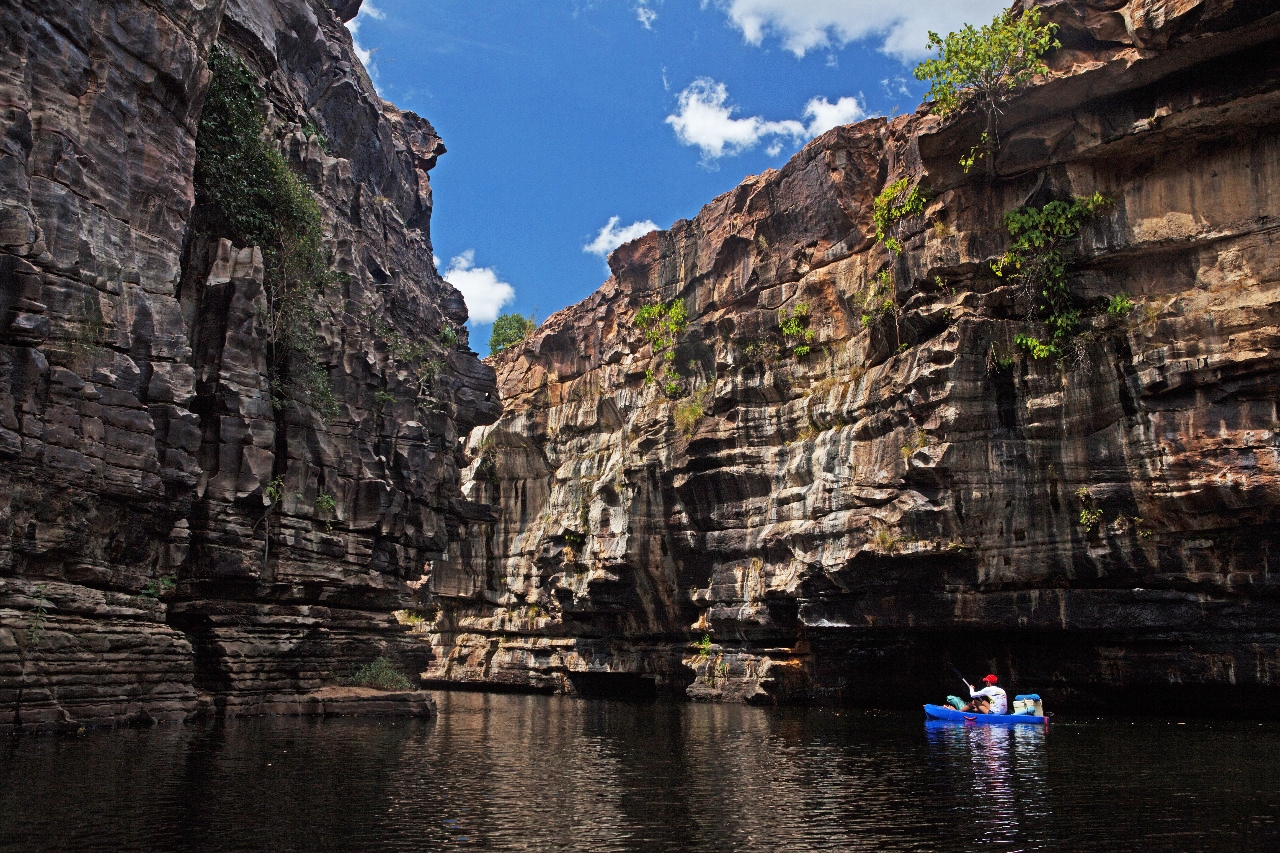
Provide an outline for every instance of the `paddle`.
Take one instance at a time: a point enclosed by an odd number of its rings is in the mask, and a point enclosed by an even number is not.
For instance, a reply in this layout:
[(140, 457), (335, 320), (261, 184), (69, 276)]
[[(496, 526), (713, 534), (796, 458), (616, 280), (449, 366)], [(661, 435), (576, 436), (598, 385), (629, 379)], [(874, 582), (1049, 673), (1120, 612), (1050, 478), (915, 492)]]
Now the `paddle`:
[(953, 665), (949, 666), (953, 671), (969, 689), (972, 693), (973, 689), (972, 685), (965, 679), (962, 673)]

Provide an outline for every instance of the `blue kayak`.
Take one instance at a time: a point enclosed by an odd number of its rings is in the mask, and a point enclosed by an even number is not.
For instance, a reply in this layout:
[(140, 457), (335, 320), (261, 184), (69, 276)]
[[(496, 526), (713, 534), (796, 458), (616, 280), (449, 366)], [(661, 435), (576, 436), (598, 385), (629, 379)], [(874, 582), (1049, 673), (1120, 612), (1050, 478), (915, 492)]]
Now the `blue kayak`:
[(1021, 725), (1047, 725), (1049, 720), (1048, 716), (1039, 716), (1025, 713), (1017, 714), (982, 714), (958, 711), (954, 707), (925, 704), (924, 708), (927, 719), (953, 722), (976, 725), (993, 725), (998, 726)]

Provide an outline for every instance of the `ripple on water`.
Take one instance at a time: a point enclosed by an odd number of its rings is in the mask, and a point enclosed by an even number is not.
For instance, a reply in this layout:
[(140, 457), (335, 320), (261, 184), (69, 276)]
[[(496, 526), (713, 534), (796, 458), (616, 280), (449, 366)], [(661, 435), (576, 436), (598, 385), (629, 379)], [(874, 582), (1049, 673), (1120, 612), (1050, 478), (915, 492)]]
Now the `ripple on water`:
[(792, 851), (927, 851), (968, 848), (1017, 851), (1269, 850), (1280, 847), (1275, 815), (1280, 812), (1280, 725), (1081, 720), (1044, 729), (925, 725), (915, 716), (838, 710), (587, 701), (557, 697), (445, 693), (437, 721), (266, 719), (102, 733), (82, 738), (18, 738), (0, 751), (0, 851), (58, 850), (311, 851), (389, 850)]

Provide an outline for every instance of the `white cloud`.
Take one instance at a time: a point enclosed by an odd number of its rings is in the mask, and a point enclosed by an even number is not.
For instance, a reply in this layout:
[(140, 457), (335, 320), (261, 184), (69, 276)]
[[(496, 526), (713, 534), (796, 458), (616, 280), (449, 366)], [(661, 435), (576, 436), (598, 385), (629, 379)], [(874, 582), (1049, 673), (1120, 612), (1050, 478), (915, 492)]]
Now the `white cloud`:
[(581, 247), (584, 252), (598, 255), (603, 258), (607, 258), (609, 254), (621, 245), (658, 229), (657, 225), (649, 220), (640, 221), (624, 227), (619, 227), (620, 217), (614, 215), (599, 232), (593, 241)]
[(785, 49), (800, 57), (815, 49), (838, 49), (851, 42), (872, 37), (879, 38), (882, 52), (906, 61), (925, 57), (929, 29), (944, 34), (958, 29), (966, 23), (985, 24), (1009, 6), (1008, 0), (932, 0), (928, 2), (904, 2), (900, 0), (733, 0), (703, 0), (703, 6), (713, 5), (723, 11), (749, 44), (760, 45), (766, 38), (777, 37)]
[(442, 276), (462, 293), (470, 316), (472, 326), (492, 323), (497, 317), (501, 309), (515, 299), (515, 291), (511, 285), (500, 280), (495, 269), (474, 266), (474, 250), (466, 250), (451, 260), (448, 268)]
[(657, 12), (649, 4), (650, 0), (642, 0), (635, 6), (635, 11), (637, 19), (646, 30), (651, 30), (654, 22), (658, 16)]
[(676, 112), (666, 117), (665, 121), (673, 127), (678, 138), (683, 144), (697, 146), (701, 151), (704, 161), (713, 161), (723, 156), (737, 154), (755, 147), (766, 137), (779, 136), (801, 139), (806, 129), (797, 121), (770, 122), (760, 117), (733, 118), (735, 108), (726, 105), (728, 95), (726, 86), (709, 78), (698, 78), (679, 94)]
[(840, 97), (834, 105), (821, 97), (812, 98), (805, 107), (804, 116), (810, 120), (806, 128), (807, 137), (812, 138), (832, 128), (858, 121), (866, 116), (865, 109), (856, 97)]
[(361, 5), (360, 10), (356, 17), (346, 23), (347, 27), (351, 34), (355, 52), (377, 88), (378, 72), (373, 56), (379, 48), (368, 49), (359, 42), (359, 31), (363, 20), (368, 19), (381, 21), (385, 19), (385, 13), (367, 1)]
[(856, 97), (842, 97), (833, 104), (821, 97), (810, 99), (803, 112), (808, 124), (795, 120), (770, 121), (758, 116), (734, 118), (735, 108), (727, 104), (728, 94), (726, 86), (709, 78), (698, 78), (678, 95), (677, 111), (664, 119), (672, 126), (679, 141), (700, 148), (704, 163), (710, 163), (724, 156), (742, 153), (768, 140), (766, 153), (774, 157), (782, 152), (788, 142), (798, 143), (811, 138), (833, 127), (859, 120), (866, 115), (864, 107)]

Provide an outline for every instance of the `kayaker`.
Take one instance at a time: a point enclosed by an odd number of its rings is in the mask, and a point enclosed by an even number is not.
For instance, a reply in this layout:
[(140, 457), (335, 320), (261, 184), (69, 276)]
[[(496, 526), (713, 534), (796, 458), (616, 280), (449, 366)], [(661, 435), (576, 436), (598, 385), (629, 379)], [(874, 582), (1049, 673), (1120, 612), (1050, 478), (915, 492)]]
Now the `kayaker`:
[(984, 695), (977, 695), (972, 701), (961, 706), (958, 710), (965, 712), (969, 712), (981, 714), (987, 714), (991, 713), (991, 701), (989, 697)]
[(1008, 714), (1008, 703), (1006, 691), (996, 685), (998, 680), (994, 674), (989, 674), (983, 678), (984, 689), (976, 692), (973, 685), (966, 683), (969, 688), (971, 700), (978, 700), (981, 696), (990, 702), (990, 710), (982, 713)]

